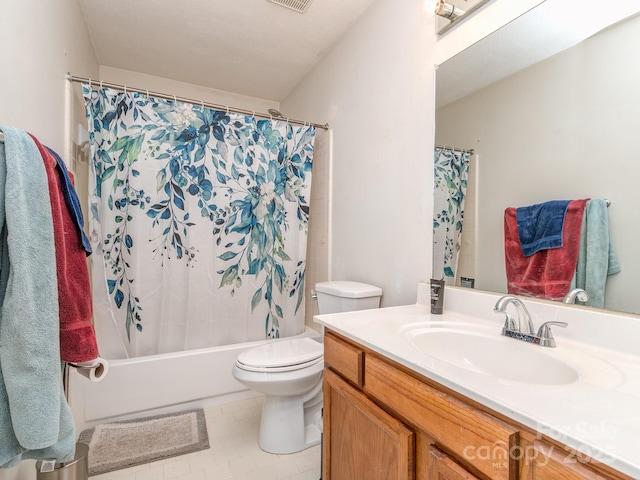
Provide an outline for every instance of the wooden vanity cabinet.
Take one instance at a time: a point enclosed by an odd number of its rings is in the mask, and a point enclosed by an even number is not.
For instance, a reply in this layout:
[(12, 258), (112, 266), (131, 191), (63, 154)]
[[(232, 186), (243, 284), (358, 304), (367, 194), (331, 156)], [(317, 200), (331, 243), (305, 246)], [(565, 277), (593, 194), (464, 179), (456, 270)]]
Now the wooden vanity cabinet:
[[(589, 459), (572, 460), (569, 450), (560, 444), (542, 442), (543, 436), (506, 418), (492, 415), (488, 410), (396, 363), (327, 329), (325, 335), (323, 475), (324, 480), (632, 480), (604, 465), (589, 463)], [(527, 452), (523, 457), (516, 452)]]
[[(492, 477), (477, 477), (454, 456), (440, 449), (441, 442), (436, 437), (426, 433), (419, 425), (430, 420), (428, 416), (416, 422), (411, 419), (412, 414), (404, 415), (398, 413), (415, 407), (416, 397), (404, 390), (417, 387), (405, 378), (402, 386), (386, 386), (383, 378), (388, 377), (393, 382), (404, 375), (400, 372), (384, 370), (391, 367), (381, 362), (373, 369), (376, 361), (371, 353), (365, 354), (361, 348), (327, 331), (325, 335), (325, 358), (323, 415), (324, 421), (323, 456), (323, 480), (485, 480)], [(469, 440), (469, 429), (460, 427), (460, 422), (454, 421), (456, 427), (442, 435), (454, 451), (464, 449), (461, 443)], [(440, 426), (449, 427), (453, 417), (461, 412), (455, 410), (437, 421)], [(481, 429), (485, 427), (483, 415), (464, 416), (460, 420), (478, 421)], [(377, 400), (388, 395), (392, 408)], [(408, 401), (403, 405), (396, 405), (393, 397), (403, 398)], [(444, 404), (440, 400), (432, 408), (437, 409)], [(367, 390), (367, 381), (373, 384), (372, 391)], [(396, 391), (400, 396), (392, 394), (395, 387), (401, 389)], [(509, 479), (508, 474), (495, 477)], [(478, 437), (474, 433), (472, 442)]]

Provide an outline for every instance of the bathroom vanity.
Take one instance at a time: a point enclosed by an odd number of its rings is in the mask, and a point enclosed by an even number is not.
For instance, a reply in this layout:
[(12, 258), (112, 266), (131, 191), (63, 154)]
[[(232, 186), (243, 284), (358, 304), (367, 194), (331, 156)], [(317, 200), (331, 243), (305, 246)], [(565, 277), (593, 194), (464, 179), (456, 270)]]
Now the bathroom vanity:
[[(530, 479), (640, 479), (640, 415), (637, 407), (640, 403), (640, 358), (624, 350), (632, 344), (616, 344), (617, 339), (604, 340), (598, 325), (610, 328), (613, 314), (578, 308), (565, 308), (546, 302), (524, 299), (537, 325), (549, 320), (569, 322), (568, 329), (555, 331), (557, 347), (551, 349), (500, 336), (504, 316), (495, 315), (492, 309), (500, 295), (447, 287), (444, 315), (431, 316), (428, 304), (428, 285), (420, 285), (417, 305), (315, 317), (325, 328), (324, 417), (323, 480)], [(634, 329), (637, 318), (627, 318)]]

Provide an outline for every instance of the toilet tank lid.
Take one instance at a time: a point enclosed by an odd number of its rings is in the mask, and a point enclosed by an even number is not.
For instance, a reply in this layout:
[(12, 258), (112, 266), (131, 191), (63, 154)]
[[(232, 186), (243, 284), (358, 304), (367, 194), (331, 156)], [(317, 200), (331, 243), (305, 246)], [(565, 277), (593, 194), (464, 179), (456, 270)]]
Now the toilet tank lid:
[(323, 293), (346, 298), (364, 298), (368, 297), (381, 296), (382, 292), (381, 288), (368, 284), (352, 281), (329, 281), (316, 283), (315, 288), (316, 292)]

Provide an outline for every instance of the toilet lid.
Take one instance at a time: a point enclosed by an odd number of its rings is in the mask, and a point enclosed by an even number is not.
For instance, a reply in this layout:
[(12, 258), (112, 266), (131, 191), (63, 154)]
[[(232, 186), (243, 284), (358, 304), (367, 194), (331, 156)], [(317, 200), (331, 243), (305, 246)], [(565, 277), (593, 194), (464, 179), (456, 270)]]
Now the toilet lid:
[(296, 339), (274, 341), (259, 347), (249, 349), (239, 354), (236, 362), (240, 368), (259, 371), (270, 370), (276, 370), (278, 371), (299, 369), (316, 363), (322, 360), (324, 351), (323, 344), (307, 337)]

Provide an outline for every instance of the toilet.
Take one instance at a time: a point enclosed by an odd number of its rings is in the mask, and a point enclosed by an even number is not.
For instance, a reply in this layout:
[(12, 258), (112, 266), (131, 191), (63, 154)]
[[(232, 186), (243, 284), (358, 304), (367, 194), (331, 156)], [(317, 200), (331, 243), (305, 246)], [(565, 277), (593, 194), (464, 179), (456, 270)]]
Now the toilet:
[[(321, 436), (322, 376), (324, 365), (322, 338), (299, 337), (294, 339), (280, 339), (245, 351), (239, 354), (232, 372), (235, 379), (249, 388), (265, 394), (259, 434), (259, 447), (268, 453), (281, 454), (294, 453), (319, 444)], [(347, 281), (318, 282), (315, 286), (319, 314), (325, 314), (378, 308), (382, 292), (380, 288), (359, 282)]]

